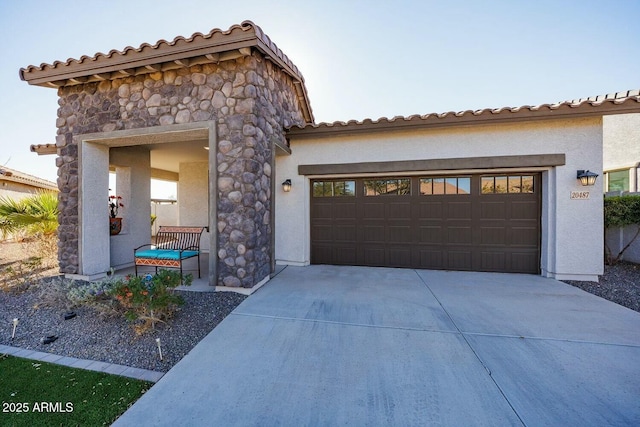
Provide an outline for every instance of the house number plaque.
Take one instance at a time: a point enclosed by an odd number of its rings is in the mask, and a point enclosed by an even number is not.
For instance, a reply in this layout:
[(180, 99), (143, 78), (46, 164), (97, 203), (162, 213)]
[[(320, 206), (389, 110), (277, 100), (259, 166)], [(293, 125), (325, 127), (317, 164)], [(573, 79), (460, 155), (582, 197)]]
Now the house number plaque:
[(570, 195), (570, 199), (575, 200), (586, 200), (590, 198), (590, 192), (588, 191), (571, 191)]

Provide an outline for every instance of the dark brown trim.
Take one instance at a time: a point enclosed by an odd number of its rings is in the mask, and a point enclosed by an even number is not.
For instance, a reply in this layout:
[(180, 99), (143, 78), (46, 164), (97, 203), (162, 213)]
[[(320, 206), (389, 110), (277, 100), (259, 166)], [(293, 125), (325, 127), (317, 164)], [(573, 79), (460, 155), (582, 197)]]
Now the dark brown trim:
[(332, 164), (298, 165), (298, 171), (299, 175), (318, 175), (349, 174), (353, 175), (369, 173), (387, 173), (410, 172), (437, 170), (482, 169), (513, 168), (525, 168), (559, 166), (566, 164), (565, 154), (542, 154), (538, 155), (500, 156), (441, 159), (412, 160), (400, 161)]

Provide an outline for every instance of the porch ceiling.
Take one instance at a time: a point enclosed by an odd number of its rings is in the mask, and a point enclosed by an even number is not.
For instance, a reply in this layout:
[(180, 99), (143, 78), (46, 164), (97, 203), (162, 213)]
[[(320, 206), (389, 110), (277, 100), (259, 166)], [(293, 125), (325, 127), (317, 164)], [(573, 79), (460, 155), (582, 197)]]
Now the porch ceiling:
[(143, 145), (150, 150), (151, 162), (152, 169), (158, 169), (178, 173), (180, 163), (197, 162), (208, 162), (208, 152), (204, 147), (209, 145), (207, 141), (198, 140), (196, 141), (190, 141), (175, 143), (155, 144)]

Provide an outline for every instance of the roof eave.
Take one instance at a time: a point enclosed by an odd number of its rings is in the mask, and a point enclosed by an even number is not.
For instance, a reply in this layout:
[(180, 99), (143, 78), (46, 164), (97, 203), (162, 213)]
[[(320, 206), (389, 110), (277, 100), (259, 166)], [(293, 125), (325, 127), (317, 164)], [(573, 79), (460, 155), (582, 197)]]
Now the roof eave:
[(321, 123), (317, 125), (296, 126), (289, 129), (287, 133), (289, 137), (299, 139), (360, 134), (364, 133), (466, 126), (537, 121), (569, 118), (598, 117), (617, 114), (640, 113), (640, 96), (597, 102), (586, 101), (578, 105), (546, 105), (535, 107), (523, 107), (512, 109), (469, 111), (456, 113), (430, 114), (424, 116), (396, 117), (391, 119), (383, 118), (376, 121), (366, 119), (360, 122), (354, 120), (347, 122)]
[(83, 56), (78, 60), (70, 59), (65, 62), (56, 61), (52, 64), (42, 64), (38, 67), (30, 66), (19, 70), (20, 79), (31, 85), (54, 88), (81, 84), (165, 71), (209, 63), (216, 63), (250, 55), (253, 47), (293, 78), (297, 95), (301, 105), (306, 123), (313, 123), (314, 120), (303, 77), (295, 65), (269, 38), (259, 27), (250, 21), (244, 21), (239, 25), (235, 25), (225, 31), (214, 29), (207, 35), (196, 33), (188, 39), (177, 37), (171, 42), (159, 41), (153, 46), (145, 43), (138, 48), (127, 47), (122, 51), (111, 50), (108, 54), (97, 53), (93, 57)]
[(30, 147), (30, 151), (35, 153), (39, 155), (48, 155), (57, 154), (57, 146), (54, 144), (39, 144), (35, 145), (31, 145)]

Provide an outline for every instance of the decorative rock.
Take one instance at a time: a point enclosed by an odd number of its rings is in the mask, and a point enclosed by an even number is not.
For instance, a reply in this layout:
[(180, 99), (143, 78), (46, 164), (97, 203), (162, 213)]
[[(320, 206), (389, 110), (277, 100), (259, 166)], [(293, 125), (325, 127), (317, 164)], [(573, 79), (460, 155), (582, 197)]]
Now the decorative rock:
[(156, 107), (161, 105), (162, 97), (160, 94), (152, 94), (148, 99), (146, 103), (147, 108), (148, 107)]
[(226, 140), (223, 140), (218, 143), (218, 149), (220, 153), (225, 154), (229, 152), (233, 147), (233, 145), (230, 141)]
[(109, 123), (105, 125), (104, 125), (102, 129), (103, 132), (114, 132), (112, 131), (116, 130), (116, 123)]
[(252, 98), (252, 99), (257, 97), (257, 90), (255, 86), (251, 85), (247, 85), (244, 89), (244, 94), (245, 98)]
[(233, 178), (229, 177), (220, 177), (218, 180), (218, 189), (223, 192), (229, 191), (232, 188), (235, 181)]
[(201, 73), (193, 73), (191, 76), (192, 81), (194, 85), (198, 85), (199, 86), (205, 84), (206, 80), (206, 75)]
[(206, 112), (207, 111), (198, 110), (192, 115), (193, 121), (197, 122), (202, 121), (208, 121), (211, 117), (210, 113)]
[(230, 200), (235, 203), (239, 203), (242, 199), (242, 193), (239, 191), (231, 191), (228, 196), (229, 200)]
[(246, 247), (242, 244), (238, 244), (237, 248), (236, 249), (238, 254), (241, 255), (245, 254), (246, 250)]
[(220, 108), (226, 105), (226, 97), (220, 90), (216, 91), (215, 92), (212, 99), (212, 106), (215, 108)]
[(128, 98), (130, 95), (130, 85), (128, 84), (122, 84), (118, 89), (118, 96), (122, 98)]
[(255, 107), (255, 100), (251, 98), (241, 99), (237, 104), (236, 109), (236, 113), (241, 114), (247, 114), (252, 113)]
[(230, 234), (229, 238), (232, 243), (238, 243), (244, 241), (245, 237), (244, 233), (238, 230), (233, 230)]
[(256, 134), (256, 129), (253, 125), (247, 124), (246, 123), (243, 127), (243, 135), (248, 136), (252, 136)]
[(236, 277), (230, 276), (228, 276), (223, 279), (223, 285), (229, 287), (240, 287), (241, 285), (241, 281)]
[(216, 74), (210, 74), (207, 78), (207, 85), (209, 86), (216, 91), (222, 88), (224, 81), (222, 77), (220, 75)]
[(233, 87), (231, 82), (226, 82), (221, 89), (221, 90), (224, 95), (224, 96), (228, 98), (231, 95)]
[(175, 119), (175, 122), (180, 124), (181, 123), (186, 123), (190, 122), (191, 114), (188, 109), (187, 111), (186, 109), (178, 112)]
[(177, 73), (173, 70), (168, 70), (170, 71), (166, 71), (163, 76), (164, 82), (166, 85), (170, 85), (174, 83), (177, 76)]
[(174, 117), (171, 115), (163, 115), (165, 116), (161, 116), (159, 120), (161, 126), (162, 125), (169, 125), (174, 123)]
[(198, 99), (202, 100), (207, 99), (212, 99), (212, 98), (214, 94), (214, 90), (211, 88), (207, 86), (200, 86), (198, 89), (197, 95)]

